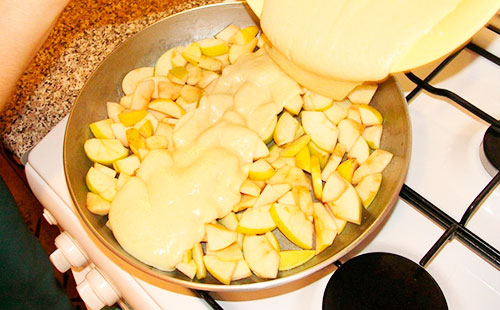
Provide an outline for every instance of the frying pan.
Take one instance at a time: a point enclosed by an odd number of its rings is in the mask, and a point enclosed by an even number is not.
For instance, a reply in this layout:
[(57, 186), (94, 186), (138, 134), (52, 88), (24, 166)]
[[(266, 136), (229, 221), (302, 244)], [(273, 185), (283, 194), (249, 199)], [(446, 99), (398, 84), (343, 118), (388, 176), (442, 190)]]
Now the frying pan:
[[(120, 262), (120, 266), (168, 282), (195, 289), (215, 291), (236, 291), (264, 289), (288, 283), (306, 277), (332, 263), (348, 253), (374, 232), (390, 213), (397, 199), (408, 169), (411, 143), (411, 133), (406, 102), (395, 79), (390, 77), (380, 85), (371, 103), (384, 115), (384, 131), (381, 143), (382, 148), (395, 154), (392, 161), (383, 173), (383, 182), (378, 194), (368, 210), (363, 210), (361, 225), (348, 224), (345, 229), (328, 248), (303, 265), (291, 270), (280, 272), (276, 279), (266, 280), (253, 276), (224, 286), (208, 274), (203, 280), (190, 280), (178, 271), (168, 272), (158, 270), (139, 261), (125, 251), (118, 243), (106, 225), (107, 217), (95, 215), (89, 212), (85, 205), (87, 189), (85, 182), (85, 176), (92, 163), (87, 158), (83, 149), (84, 141), (92, 137), (88, 124), (106, 118), (106, 101), (119, 101), (122, 95), (121, 80), (132, 69), (143, 66), (153, 66), (157, 58), (169, 48), (212, 36), (232, 23), (241, 27), (258, 24), (258, 20), (244, 3), (232, 2), (201, 7), (170, 16), (145, 29), (121, 45), (102, 62), (83, 87), (70, 113), (65, 134), (63, 152), (65, 175), (71, 196), (80, 219), (97, 241), (109, 249)], [(290, 249), (294, 246), (277, 232), (283, 249)]]

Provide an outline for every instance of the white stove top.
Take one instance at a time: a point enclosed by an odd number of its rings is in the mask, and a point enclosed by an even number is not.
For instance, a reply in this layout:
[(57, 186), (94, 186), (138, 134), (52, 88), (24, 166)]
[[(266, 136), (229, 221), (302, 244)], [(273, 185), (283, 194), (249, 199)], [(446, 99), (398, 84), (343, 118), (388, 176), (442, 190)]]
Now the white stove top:
[[(464, 110), (449, 100), (421, 91), (410, 102), (409, 107), (412, 125), (412, 156), (406, 184), (453, 218), (458, 222), (469, 205), (492, 178), (483, 167), (479, 158), (479, 149), (487, 124)], [(55, 218), (62, 230), (70, 234), (90, 259), (92, 265), (82, 268), (73, 268), (77, 284), (84, 280), (90, 269), (96, 268), (106, 277), (123, 300), (136, 309), (209, 309), (208, 305), (189, 290), (142, 277), (134, 276), (114, 262), (112, 254), (101, 248), (85, 230), (75, 213), (65, 181), (62, 156), (63, 140), (66, 119), (64, 119), (31, 151), (26, 169), (27, 176), (34, 193)], [(426, 267), (442, 289), (450, 309), (500, 309), (500, 271), (455, 238), (446, 244)], [(455, 92), (495, 118), (500, 118), (500, 67), (465, 48), (431, 83), (435, 87), (445, 88)], [(403, 200), (399, 200), (390, 218), (373, 240), (356, 254), (371, 252), (389, 252), (401, 255), (417, 262), (421, 259), (444, 232), (440, 226)], [(224, 309), (272, 309), (278, 305), (282, 309), (321, 309), (323, 293), (334, 267), (333, 266), (297, 283), (265, 291), (213, 295)], [(500, 188), (496, 188), (470, 220), (466, 227), (494, 247), (500, 250), (500, 235), (497, 230), (500, 223)], [(500, 55), (500, 37), (485, 27), (475, 38), (474, 42), (496, 55)], [(403, 90), (406, 95), (416, 86), (403, 75), (397, 75)], [(423, 79), (440, 63), (437, 62), (413, 72)]]

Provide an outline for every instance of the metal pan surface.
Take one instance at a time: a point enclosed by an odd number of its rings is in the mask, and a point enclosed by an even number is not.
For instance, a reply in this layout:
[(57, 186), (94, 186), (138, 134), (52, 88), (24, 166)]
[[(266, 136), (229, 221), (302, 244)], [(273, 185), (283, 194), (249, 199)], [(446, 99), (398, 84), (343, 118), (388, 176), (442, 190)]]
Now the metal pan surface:
[(107, 218), (90, 213), (85, 206), (87, 188), (85, 182), (86, 173), (92, 164), (87, 158), (83, 149), (84, 141), (92, 137), (88, 124), (106, 118), (106, 101), (119, 101), (122, 95), (121, 82), (126, 73), (137, 67), (154, 65), (156, 59), (170, 47), (187, 44), (192, 41), (210, 37), (232, 23), (241, 27), (257, 24), (258, 20), (244, 3), (233, 2), (202, 7), (186, 11), (169, 17), (145, 29), (121, 45), (104, 60), (85, 84), (70, 113), (66, 129), (63, 149), (65, 175), (71, 196), (80, 218), (89, 231), (127, 267), (164, 281), (195, 289), (218, 291), (236, 291), (264, 289), (288, 283), (307, 276), (334, 262), (348, 253), (377, 228), (392, 210), (404, 181), (409, 164), (411, 143), (411, 132), (406, 102), (395, 79), (390, 77), (380, 85), (371, 104), (381, 111), (384, 117), (384, 131), (380, 147), (394, 154), (393, 160), (383, 173), (383, 181), (380, 191), (368, 210), (363, 210), (363, 219), (361, 225), (348, 224), (344, 231), (339, 235), (331, 246), (300, 267), (284, 272), (280, 272), (277, 279), (265, 280), (254, 276), (234, 282), (230, 285), (223, 285), (209, 275), (205, 279), (192, 281), (177, 271), (171, 272), (160, 271), (139, 261), (125, 251), (114, 238), (112, 233), (105, 225)]

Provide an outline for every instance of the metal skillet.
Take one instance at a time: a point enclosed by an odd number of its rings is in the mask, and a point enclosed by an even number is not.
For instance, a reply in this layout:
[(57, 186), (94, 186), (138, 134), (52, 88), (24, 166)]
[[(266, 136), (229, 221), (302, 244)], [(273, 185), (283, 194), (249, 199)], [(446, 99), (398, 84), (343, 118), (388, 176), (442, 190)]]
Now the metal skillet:
[[(84, 141), (92, 137), (88, 124), (106, 118), (106, 101), (119, 101), (122, 95), (121, 82), (126, 73), (137, 67), (154, 65), (156, 59), (170, 47), (212, 36), (231, 23), (241, 26), (258, 24), (258, 20), (244, 3), (225, 3), (197, 8), (171, 16), (147, 28), (121, 45), (104, 60), (83, 87), (70, 113), (66, 129), (64, 144), (64, 166), (66, 179), (73, 202), (83, 223), (99, 242), (112, 252), (126, 268), (165, 281), (193, 289), (226, 292), (265, 289), (285, 284), (305, 277), (333, 263), (351, 251), (376, 230), (390, 213), (397, 199), (409, 165), (411, 141), (411, 131), (406, 102), (395, 79), (391, 77), (380, 84), (371, 104), (381, 111), (384, 117), (384, 131), (381, 144), (382, 148), (394, 154), (393, 160), (383, 173), (383, 181), (380, 191), (368, 210), (363, 210), (363, 217), (361, 225), (349, 224), (331, 246), (302, 266), (280, 273), (276, 279), (266, 280), (254, 276), (234, 282), (229, 285), (223, 285), (209, 275), (203, 280), (191, 280), (177, 271), (171, 272), (160, 271), (139, 261), (125, 251), (118, 243), (105, 224), (108, 218), (90, 213), (85, 206), (86, 193), (85, 176), (92, 163), (86, 157), (83, 150)], [(293, 246), (282, 237), (283, 250)]]

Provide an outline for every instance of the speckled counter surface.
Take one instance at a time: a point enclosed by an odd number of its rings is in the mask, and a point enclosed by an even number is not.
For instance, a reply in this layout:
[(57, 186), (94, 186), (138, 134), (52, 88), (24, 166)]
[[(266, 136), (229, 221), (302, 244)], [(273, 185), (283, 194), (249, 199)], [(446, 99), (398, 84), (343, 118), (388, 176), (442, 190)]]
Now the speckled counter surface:
[(104, 58), (121, 43), (147, 26), (170, 15), (193, 7), (220, 2), (220, 0), (73, 0), (61, 15), (55, 27), (42, 48), (28, 68), (19, 83), (0, 122), (2, 133), (1, 137), (6, 148), (19, 158), (39, 142), (70, 110), (86, 80)]

